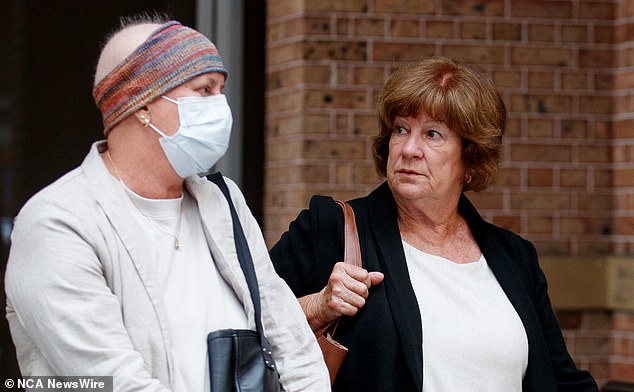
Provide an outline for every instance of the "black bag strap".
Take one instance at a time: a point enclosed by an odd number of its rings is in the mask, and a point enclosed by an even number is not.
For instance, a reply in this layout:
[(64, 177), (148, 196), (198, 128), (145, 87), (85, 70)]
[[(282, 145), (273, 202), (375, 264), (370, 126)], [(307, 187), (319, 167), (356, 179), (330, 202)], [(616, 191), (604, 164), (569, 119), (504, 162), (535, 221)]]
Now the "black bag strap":
[(231, 213), (236, 250), (239, 262), (247, 283), (252, 301), (254, 306), (255, 314), (256, 331), (258, 332), (263, 355), (266, 366), (271, 369), (275, 369), (275, 364), (270, 346), (264, 335), (261, 319), (261, 308), (259, 290), (255, 271), (252, 258), (244, 232), (233, 203), (227, 186), (221, 173), (217, 172), (206, 176), (206, 178), (216, 184), (221, 190), (228, 202)]

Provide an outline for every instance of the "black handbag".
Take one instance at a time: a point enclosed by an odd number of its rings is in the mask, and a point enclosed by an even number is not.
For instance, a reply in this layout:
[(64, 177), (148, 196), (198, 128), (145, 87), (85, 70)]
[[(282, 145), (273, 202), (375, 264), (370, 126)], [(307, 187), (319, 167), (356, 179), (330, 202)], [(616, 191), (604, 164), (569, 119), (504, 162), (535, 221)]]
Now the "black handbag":
[(223, 329), (209, 333), (207, 340), (209, 359), (211, 392), (278, 392), (283, 390), (279, 381), (279, 374), (272, 354), (271, 347), (263, 332), (261, 320), (261, 309), (258, 284), (252, 259), (245, 236), (230, 195), (229, 190), (221, 174), (216, 172), (206, 177), (220, 188), (228, 202), (230, 208), (233, 224), (233, 230), (237, 255), (249, 289), (255, 312), (256, 331), (248, 330)]

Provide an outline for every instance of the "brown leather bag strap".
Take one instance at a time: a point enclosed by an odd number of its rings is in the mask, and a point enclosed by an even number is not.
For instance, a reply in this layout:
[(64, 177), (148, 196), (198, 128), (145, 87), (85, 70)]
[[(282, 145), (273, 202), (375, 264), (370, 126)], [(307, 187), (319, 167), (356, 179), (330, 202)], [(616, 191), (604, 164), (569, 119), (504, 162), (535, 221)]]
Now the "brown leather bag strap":
[[(344, 257), (343, 261), (357, 266), (362, 268), (362, 263), (359, 240), (354, 211), (350, 205), (346, 202), (336, 200), (336, 203), (343, 209), (344, 217)], [(316, 336), (320, 336), (334, 324), (335, 324), (331, 336), (333, 336), (336, 331), (340, 318), (338, 318), (328, 323), (315, 332)]]
[(359, 239), (354, 212), (352, 208), (348, 203), (338, 200), (335, 202), (343, 209), (344, 217), (344, 257), (343, 261), (357, 266), (362, 267), (361, 251), (360, 250)]

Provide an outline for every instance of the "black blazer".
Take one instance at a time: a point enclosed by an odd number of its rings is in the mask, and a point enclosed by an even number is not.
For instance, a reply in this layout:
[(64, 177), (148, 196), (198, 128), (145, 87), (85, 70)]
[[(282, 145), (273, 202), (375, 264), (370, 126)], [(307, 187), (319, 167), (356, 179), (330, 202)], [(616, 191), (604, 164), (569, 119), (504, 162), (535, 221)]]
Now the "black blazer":
[[(420, 311), (410, 280), (397, 222), (396, 206), (389, 187), (385, 183), (367, 196), (350, 202), (355, 211), (364, 267), (371, 271), (382, 271), (385, 275), (383, 283), (372, 288), (365, 306), (353, 317), (343, 317), (335, 338), (350, 349), (333, 386), (333, 391), (421, 391), (423, 383), (422, 330)], [(531, 243), (508, 231), (485, 222), (463, 194), (457, 207), (469, 226), (490, 267), (522, 321), (528, 338), (529, 348), (528, 368), (523, 383), (523, 391), (540, 392), (582, 392), (599, 391), (590, 373), (577, 369), (567, 351), (561, 331), (550, 304), (545, 277), (539, 266), (536, 252)], [(276, 270), (298, 297), (317, 292), (325, 286), (334, 264), (343, 258), (343, 216), (341, 208), (329, 197), (313, 196), (308, 210), (302, 211), (270, 252)]]

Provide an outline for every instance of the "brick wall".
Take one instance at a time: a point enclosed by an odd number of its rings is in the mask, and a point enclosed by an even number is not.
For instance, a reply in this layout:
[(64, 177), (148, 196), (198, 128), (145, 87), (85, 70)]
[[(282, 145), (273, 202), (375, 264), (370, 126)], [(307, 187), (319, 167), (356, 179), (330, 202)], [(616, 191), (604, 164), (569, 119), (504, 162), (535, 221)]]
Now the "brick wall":
[(620, 312), (594, 311), (567, 311), (557, 313), (561, 325), (564, 330), (564, 335), (568, 348), (576, 363), (580, 367), (589, 370), (601, 385), (608, 380), (618, 380), (634, 382), (634, 315)]
[[(443, 0), (267, 0), (267, 37), (266, 142), (264, 228), (266, 240), (271, 246), (315, 192), (345, 199), (363, 195), (382, 181), (373, 171), (369, 139), (377, 130), (374, 114), (375, 97), (387, 75), (405, 62), (433, 55), (445, 55), (467, 62), (494, 80), (507, 103), (508, 118), (504, 160), (496, 184), (485, 192), (468, 194), (485, 218), (531, 239), (541, 254), (564, 255), (607, 254), (634, 255), (634, 98), (631, 93), (634, 82), (634, 0), (562, 1), (509, 0), (465, 1)], [(599, 374), (634, 381), (633, 358), (630, 339), (625, 356), (617, 343), (595, 357), (608, 370)], [(583, 323), (567, 332), (573, 340), (586, 329)], [(631, 317), (617, 312), (614, 317)]]

